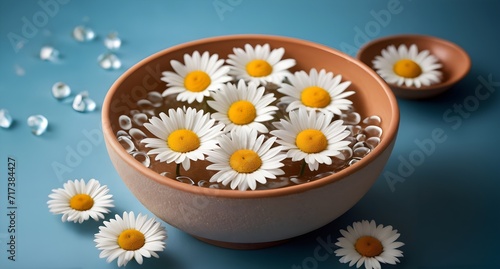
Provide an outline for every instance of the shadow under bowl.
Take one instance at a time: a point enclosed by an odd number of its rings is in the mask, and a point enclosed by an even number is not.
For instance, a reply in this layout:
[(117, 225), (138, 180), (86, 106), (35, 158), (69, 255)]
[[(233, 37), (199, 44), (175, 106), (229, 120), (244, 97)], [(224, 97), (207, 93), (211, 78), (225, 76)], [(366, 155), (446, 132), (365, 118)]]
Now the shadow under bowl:
[(413, 44), (417, 46), (419, 51), (427, 50), (438, 59), (442, 66), (441, 70), (443, 75), (441, 82), (418, 88), (413, 86), (409, 87), (403, 85), (399, 86), (394, 84), (389, 84), (395, 95), (402, 98), (411, 99), (421, 99), (433, 97), (442, 93), (449, 89), (460, 80), (469, 72), (471, 65), (471, 61), (467, 53), (459, 46), (449, 41), (436, 37), (424, 35), (396, 35), (379, 38), (371, 41), (362, 46), (355, 57), (370, 67), (374, 66), (372, 63), (376, 56), (381, 55), (381, 51), (391, 45), (398, 46), (403, 44), (408, 47)]
[[(109, 156), (120, 177), (136, 198), (149, 210), (158, 217), (173, 226), (205, 242), (224, 247), (238, 249), (251, 249), (271, 246), (312, 231), (331, 222), (355, 205), (365, 194), (380, 175), (393, 149), (399, 125), (399, 111), (395, 97), (385, 82), (372, 70), (354, 58), (326, 46), (294, 38), (263, 35), (233, 35), (204, 39), (174, 46), (149, 56), (126, 71), (110, 88), (103, 103), (102, 114), (102, 124), (105, 141)], [(162, 71), (172, 71), (170, 60), (183, 61), (183, 54), (191, 54), (195, 51), (216, 53), (224, 59), (233, 52), (233, 48), (268, 43), (271, 48), (285, 48), (284, 57), (296, 59), (297, 64), (291, 71), (318, 69), (323, 68), (336, 74), (342, 74), (342, 79), (352, 81), (349, 89), (357, 92), (349, 98), (355, 103), (356, 111), (363, 115), (379, 115), (382, 119), (381, 127), (384, 131), (380, 144), (360, 161), (334, 174), (307, 183), (276, 189), (249, 191), (205, 188), (179, 182), (161, 175), (137, 161), (121, 146), (115, 134), (120, 130), (118, 122), (120, 115), (129, 113), (133, 109), (138, 109), (135, 103), (150, 92), (164, 92), (166, 85), (160, 80)], [(206, 168), (193, 166), (185, 175), (195, 178), (207, 173)]]

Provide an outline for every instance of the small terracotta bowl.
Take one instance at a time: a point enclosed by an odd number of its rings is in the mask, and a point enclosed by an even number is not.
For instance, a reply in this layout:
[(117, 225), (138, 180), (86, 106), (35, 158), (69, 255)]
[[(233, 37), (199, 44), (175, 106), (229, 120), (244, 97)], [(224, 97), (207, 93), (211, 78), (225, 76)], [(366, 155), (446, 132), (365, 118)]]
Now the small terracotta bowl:
[(373, 40), (362, 46), (358, 52), (357, 57), (362, 62), (371, 67), (373, 66), (372, 62), (377, 55), (381, 55), (381, 51), (391, 45), (397, 46), (404, 44), (408, 47), (413, 44), (417, 45), (419, 51), (428, 50), (436, 57), (443, 66), (440, 70), (442, 71), (443, 75), (441, 82), (427, 86), (423, 86), (419, 88), (413, 87), (390, 85), (391, 88), (396, 96), (409, 99), (421, 99), (435, 96), (447, 90), (459, 81), (469, 72), (471, 65), (471, 61), (467, 53), (459, 46), (451, 42), (435, 37), (423, 35), (394, 35)]
[[(314, 230), (331, 222), (355, 205), (370, 188), (380, 175), (393, 149), (399, 125), (399, 111), (395, 97), (385, 82), (372, 70), (354, 58), (326, 46), (293, 38), (261, 35), (235, 35), (210, 38), (174, 46), (147, 57), (126, 71), (112, 86), (107, 94), (102, 107), (102, 123), (105, 140), (110, 158), (122, 180), (140, 202), (155, 215), (171, 225), (206, 242), (223, 247), (245, 249), (268, 247)], [(167, 86), (160, 80), (162, 71), (172, 70), (169, 62), (173, 59), (183, 62), (183, 55), (195, 51), (217, 53), (219, 57), (227, 59), (234, 47), (242, 47), (247, 43), (253, 46), (268, 43), (271, 48), (285, 47), (285, 58), (295, 58), (298, 64), (290, 71), (317, 69), (323, 68), (336, 74), (342, 74), (343, 79), (352, 81), (350, 89), (357, 92), (350, 98), (356, 105), (356, 110), (362, 115), (379, 115), (382, 120), (381, 126), (384, 131), (380, 144), (359, 162), (335, 174), (303, 184), (276, 189), (245, 191), (205, 188), (187, 184), (165, 177), (141, 164), (128, 154), (115, 137), (119, 128), (118, 117), (136, 107), (136, 101), (151, 91), (163, 92)], [(193, 177), (206, 174), (206, 169), (190, 169), (187, 175)]]

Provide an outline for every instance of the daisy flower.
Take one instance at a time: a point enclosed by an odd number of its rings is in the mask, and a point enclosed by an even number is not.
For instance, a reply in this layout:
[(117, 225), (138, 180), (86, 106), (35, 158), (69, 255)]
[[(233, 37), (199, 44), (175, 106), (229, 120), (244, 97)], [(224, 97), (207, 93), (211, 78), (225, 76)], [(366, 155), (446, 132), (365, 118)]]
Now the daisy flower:
[(282, 60), (285, 51), (284, 48), (280, 48), (271, 50), (269, 44), (259, 45), (253, 47), (249, 44), (245, 44), (244, 49), (240, 48), (233, 48), (233, 54), (229, 54), (226, 61), (231, 67), (229, 74), (236, 78), (238, 80), (243, 79), (247, 82), (252, 82), (263, 85), (269, 82), (280, 85), (284, 78), (290, 75), (289, 68), (295, 66), (296, 62), (294, 59), (286, 59)]
[(90, 179), (87, 183), (82, 179), (80, 180), (68, 181), (63, 184), (63, 188), (53, 189), (51, 194), (49, 196), (50, 199), (47, 203), (50, 211), (54, 214), (62, 214), (62, 222), (71, 221), (81, 223), (89, 219), (90, 217), (97, 221), (104, 218), (104, 215), (111, 211), (107, 208), (114, 207), (112, 197), (106, 185), (102, 186), (100, 184), (96, 179)]
[(230, 188), (243, 191), (248, 189), (255, 190), (257, 182), (263, 184), (267, 182), (266, 178), (276, 179), (276, 175), (283, 175), (284, 171), (279, 168), (285, 165), (280, 161), (285, 159), (287, 155), (281, 154), (282, 146), (271, 147), (277, 138), (273, 137), (266, 140), (264, 135), (257, 136), (257, 130), (243, 131), (234, 130), (227, 134), (223, 135), (220, 139), (220, 148), (212, 152), (206, 159), (214, 164), (207, 166), (207, 170), (214, 170), (219, 171), (210, 178), (210, 182), (220, 182), (224, 185), (230, 184)]
[(158, 258), (157, 251), (163, 251), (165, 247), (164, 241), (167, 237), (165, 228), (159, 222), (152, 218), (148, 219), (147, 217), (140, 214), (136, 217), (133, 212), (124, 212), (122, 217), (116, 213), (115, 219), (103, 222), (104, 226), (99, 226), (99, 231), (95, 236), (94, 242), (96, 243), (96, 247), (101, 251), (99, 258), (107, 258), (108, 263), (118, 258), (118, 267), (125, 266), (130, 260), (134, 259), (141, 265), (144, 257), (148, 258), (152, 256)]
[(381, 263), (395, 264), (399, 261), (398, 257), (403, 257), (403, 253), (398, 248), (404, 245), (404, 243), (395, 241), (399, 238), (400, 234), (390, 226), (376, 225), (375, 221), (369, 222), (365, 220), (361, 222), (355, 222), (352, 226), (348, 226), (347, 230), (339, 230), (343, 237), (338, 238), (336, 244), (340, 249), (335, 250), (336, 256), (341, 256), (340, 263), (349, 263), (349, 266), (356, 264), (357, 269), (364, 264), (366, 269), (381, 269)]
[(192, 55), (184, 54), (184, 64), (175, 60), (171, 60), (171, 65), (175, 72), (167, 71), (163, 72), (161, 80), (167, 82), (167, 88), (162, 94), (164, 97), (172, 94), (177, 94), (177, 101), (186, 101), (190, 104), (195, 100), (201, 103), (205, 97), (210, 96), (210, 92), (216, 90), (225, 83), (231, 80), (231, 77), (227, 75), (229, 71), (229, 66), (223, 66), (225, 60), (219, 59), (217, 54), (209, 56), (209, 52), (205, 52), (201, 55), (197, 50)]
[(382, 50), (381, 55), (376, 56), (372, 62), (375, 70), (387, 83), (391, 84), (404, 85), (408, 87), (414, 86), (418, 88), (440, 82), (442, 74), (438, 69), (442, 67), (435, 56), (431, 55), (427, 49), (419, 52), (417, 47), (414, 43), (408, 49), (406, 45), (402, 44), (397, 48), (393, 45), (388, 46), (387, 48)]
[(146, 138), (140, 141), (146, 144), (146, 148), (154, 148), (148, 152), (148, 156), (156, 154), (155, 160), (168, 163), (174, 162), (183, 166), (184, 170), (189, 170), (190, 166), (190, 161), (204, 160), (206, 154), (217, 147), (217, 141), (216, 137), (220, 136), (222, 133), (223, 124), (214, 125), (216, 120), (210, 118), (210, 113), (204, 114), (203, 110), (198, 111), (190, 107), (185, 110), (181, 108), (173, 109), (169, 109), (168, 115), (162, 112), (159, 117), (152, 117), (147, 124), (146, 122), (143, 126), (158, 138)]
[(262, 122), (272, 120), (274, 112), (279, 108), (269, 105), (276, 99), (272, 93), (264, 95), (265, 91), (265, 87), (258, 87), (256, 83), (251, 83), (247, 86), (244, 80), (239, 80), (237, 85), (228, 82), (221, 90), (212, 94), (213, 101), (207, 101), (208, 105), (218, 112), (212, 113), (212, 118), (225, 124), (225, 130), (229, 131), (233, 129), (242, 129), (247, 131), (251, 129), (255, 129), (259, 132), (263, 133), (267, 133), (268, 129)]
[(320, 164), (332, 165), (332, 156), (343, 160), (344, 156), (340, 151), (349, 148), (350, 141), (342, 141), (350, 134), (341, 120), (337, 120), (332, 122), (333, 116), (332, 112), (327, 114), (313, 111), (308, 111), (304, 108), (300, 108), (289, 113), (289, 120), (282, 119), (278, 122), (272, 124), (277, 128), (269, 133), (278, 138), (277, 143), (281, 144), (287, 152), (287, 157), (292, 159), (292, 161), (297, 161), (304, 160), (308, 165), (311, 171), (318, 170)]
[(309, 74), (304, 71), (295, 72), (293, 76), (289, 77), (290, 84), (282, 84), (278, 91), (284, 94), (280, 101), (288, 103), (287, 112), (304, 106), (308, 111), (321, 111), (325, 113), (333, 113), (337, 115), (342, 115), (341, 110), (349, 109), (352, 101), (345, 99), (355, 93), (354, 91), (345, 91), (350, 85), (351, 81), (346, 81), (341, 83), (342, 77), (341, 75), (334, 76), (332, 72), (327, 72), (323, 68), (319, 72), (314, 68), (310, 70)]

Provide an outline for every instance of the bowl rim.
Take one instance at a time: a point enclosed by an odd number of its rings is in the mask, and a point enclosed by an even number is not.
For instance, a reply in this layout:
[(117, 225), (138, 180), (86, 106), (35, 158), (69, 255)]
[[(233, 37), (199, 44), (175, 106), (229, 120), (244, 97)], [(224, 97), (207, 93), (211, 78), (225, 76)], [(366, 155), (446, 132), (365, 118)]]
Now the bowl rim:
[[(109, 89), (103, 102), (101, 119), (104, 136), (107, 145), (120, 157), (126, 164), (146, 177), (155, 181), (160, 184), (182, 191), (195, 194), (214, 197), (240, 199), (265, 198), (289, 195), (304, 192), (324, 186), (343, 179), (361, 169), (371, 163), (389, 147), (395, 141), (399, 125), (400, 118), (398, 105), (395, 96), (392, 91), (382, 78), (379, 77), (377, 73), (359, 60), (336, 49), (314, 42), (291, 37), (273, 35), (257, 34), (238, 34), (236, 35), (227, 35), (204, 38), (175, 45), (157, 52), (139, 61), (123, 73), (112, 85)], [(355, 164), (336, 173), (317, 180), (297, 185), (274, 189), (247, 191), (220, 189), (214, 189), (195, 186), (190, 185), (162, 176), (158, 173), (144, 166), (133, 158), (119, 143), (117, 139), (110, 139), (115, 137), (109, 119), (112, 97), (116, 92), (120, 85), (125, 81), (128, 76), (154, 59), (164, 56), (170, 52), (204, 43), (226, 41), (235, 39), (242, 40), (265, 40), (269, 42), (277, 41), (295, 43), (306, 46), (309, 46), (335, 54), (340, 57), (351, 62), (369, 74), (379, 83), (389, 100), (390, 110), (393, 116), (389, 126), (384, 132), (385, 137), (377, 147), (360, 161)]]
[[(439, 43), (449, 47), (452, 47), (462, 55), (466, 61), (463, 63), (463, 67), (461, 71), (455, 80), (449, 80), (445, 82), (432, 84), (428, 86), (424, 86), (419, 88), (414, 86), (407, 86), (403, 85), (399, 86), (395, 84), (389, 84), (390, 87), (395, 87), (402, 90), (409, 91), (422, 91), (420, 92), (438, 90), (443, 88), (447, 88), (451, 86), (459, 81), (467, 75), (471, 68), (471, 61), (470, 57), (466, 51), (461, 47), (455, 43), (451, 41), (440, 38), (435, 36), (420, 34), (396, 34), (374, 39), (364, 44), (358, 51), (356, 55), (356, 58), (361, 61), (362, 56), (371, 46), (393, 40), (402, 40), (406, 41), (417, 40), (428, 40), (435, 43)], [(368, 66), (372, 65), (367, 64)]]

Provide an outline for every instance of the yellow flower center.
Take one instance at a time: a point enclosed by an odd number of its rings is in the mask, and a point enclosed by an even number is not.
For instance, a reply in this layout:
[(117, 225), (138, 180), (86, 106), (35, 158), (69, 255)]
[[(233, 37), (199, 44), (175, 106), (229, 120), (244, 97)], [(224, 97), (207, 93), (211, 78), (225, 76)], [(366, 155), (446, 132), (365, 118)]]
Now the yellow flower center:
[(188, 90), (192, 92), (199, 92), (203, 91), (209, 86), (211, 82), (211, 78), (210, 77), (206, 72), (198, 70), (191, 72), (187, 74), (184, 80), (184, 87)]
[(271, 74), (273, 69), (271, 65), (266, 61), (264, 60), (257, 59), (249, 62), (246, 66), (246, 70), (249, 75), (253, 77), (263, 77), (267, 76)]
[(174, 151), (182, 153), (190, 152), (200, 147), (200, 140), (197, 134), (190, 130), (184, 129), (180, 129), (173, 132), (169, 135), (167, 139), (167, 143), (168, 147)]
[(145, 237), (143, 233), (135, 229), (128, 229), (123, 231), (122, 231), (118, 237), (118, 245), (123, 249), (129, 251), (134, 251), (139, 249), (144, 246), (145, 242)]
[(419, 76), (422, 72), (421, 67), (415, 62), (411, 60), (407, 59), (401, 59), (395, 63), (393, 67), (393, 71), (399, 76), (406, 78), (415, 78)]
[(355, 244), (355, 248), (357, 252), (363, 256), (368, 257), (374, 257), (379, 255), (383, 252), (383, 248), (382, 243), (378, 239), (371, 236), (363, 236), (359, 238), (358, 238)]
[(76, 194), (70, 199), (69, 203), (71, 208), (75, 210), (81, 211), (85, 211), (90, 209), (94, 206), (94, 201), (92, 197), (86, 194)]
[(297, 135), (296, 140), (296, 144), (298, 148), (302, 151), (306, 153), (319, 153), (327, 148), (328, 142), (326, 137), (321, 131), (312, 129), (307, 129), (302, 131)]
[(228, 117), (234, 124), (241, 125), (249, 124), (249, 123), (253, 122), (257, 115), (255, 106), (250, 102), (245, 100), (239, 100), (241, 101), (234, 102), (230, 107), (228, 111)]
[(241, 149), (234, 152), (231, 156), (229, 161), (231, 168), (240, 173), (251, 173), (259, 169), (262, 165), (262, 161), (258, 154), (252, 150), (245, 149)]
[(324, 89), (320, 87), (315, 86), (311, 86), (304, 89), (301, 94), (301, 100), (304, 105), (310, 107), (319, 108), (323, 108), (329, 105), (331, 101), (331, 98), (329, 93)]

